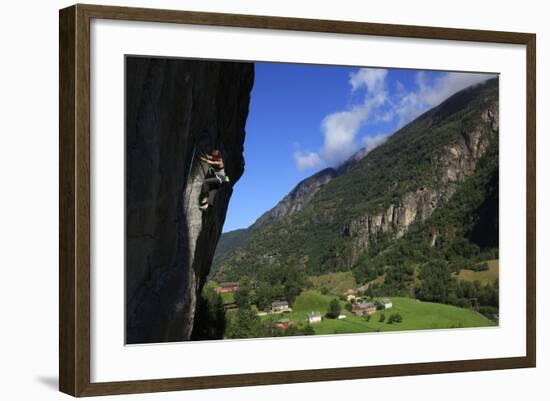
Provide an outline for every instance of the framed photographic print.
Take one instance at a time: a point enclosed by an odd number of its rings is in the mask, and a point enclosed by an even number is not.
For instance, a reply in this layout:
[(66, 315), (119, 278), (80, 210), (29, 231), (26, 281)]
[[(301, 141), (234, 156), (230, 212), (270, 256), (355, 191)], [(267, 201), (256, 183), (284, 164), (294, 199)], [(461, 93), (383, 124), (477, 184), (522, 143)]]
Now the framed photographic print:
[(74, 396), (86, 396), (532, 367), (536, 366), (535, 222), (535, 34), (86, 5), (76, 5), (60, 11), (60, 390)]

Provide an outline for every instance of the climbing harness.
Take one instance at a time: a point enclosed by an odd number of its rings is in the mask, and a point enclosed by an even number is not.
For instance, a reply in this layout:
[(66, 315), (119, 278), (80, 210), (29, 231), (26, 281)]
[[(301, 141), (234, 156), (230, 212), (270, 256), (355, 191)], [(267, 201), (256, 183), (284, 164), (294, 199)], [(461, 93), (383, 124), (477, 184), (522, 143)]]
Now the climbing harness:
[[(201, 168), (205, 177), (212, 176), (212, 177), (216, 177), (220, 182), (221, 185), (225, 182), (230, 182), (229, 178), (225, 172), (221, 173), (217, 171), (214, 167), (209, 165), (209, 166), (205, 173), (205, 171), (202, 165), (202, 160), (201, 163)], [(198, 148), (201, 155), (201, 157), (206, 158), (206, 153), (197, 145)]]
[[(224, 170), (219, 171), (209, 164), (207, 169), (204, 168), (202, 159), (208, 159), (207, 155), (201, 148), (197, 143), (193, 149), (191, 160), (188, 170), (186, 181), (186, 188), (189, 184), (189, 180), (191, 173), (193, 169), (193, 165), (196, 151), (198, 149), (200, 156), (200, 160), (199, 165), (203, 174), (203, 179), (206, 179), (208, 177), (215, 177), (221, 184), (230, 182), (229, 177), (226, 175)], [(187, 196), (187, 201), (185, 207), (185, 213), (187, 214), (189, 207), (190, 202), (190, 198), (192, 191), (191, 187)]]

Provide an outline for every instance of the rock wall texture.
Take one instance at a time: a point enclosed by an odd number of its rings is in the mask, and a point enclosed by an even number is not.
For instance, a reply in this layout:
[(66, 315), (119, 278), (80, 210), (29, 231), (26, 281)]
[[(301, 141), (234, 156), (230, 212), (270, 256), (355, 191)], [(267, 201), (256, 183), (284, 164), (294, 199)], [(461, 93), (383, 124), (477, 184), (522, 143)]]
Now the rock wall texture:
[[(432, 189), (422, 185), (416, 191), (405, 193), (398, 204), (389, 204), (386, 210), (373, 214), (367, 214), (346, 223), (342, 226), (341, 235), (353, 241), (353, 251), (346, 256), (351, 264), (355, 263), (359, 255), (366, 249), (374, 236), (387, 233), (394, 238), (401, 238), (408, 230), (412, 224), (427, 220), (437, 208), (446, 203), (456, 191), (457, 184), (461, 183), (474, 172), (478, 162), (484, 154), (492, 138), (498, 131), (498, 104), (494, 103), (480, 114), (480, 123), (470, 132), (462, 132), (461, 140), (446, 147), (432, 160), (432, 171), (436, 180)], [(433, 233), (431, 242), (433, 247), (437, 234)]]
[[(126, 62), (126, 303), (126, 342), (130, 344), (189, 340), (192, 331), (197, 298), (205, 281), (223, 225), (233, 185), (244, 172), (243, 147), (245, 128), (254, 76), (253, 64), (243, 63), (133, 57), (127, 57)], [(200, 189), (206, 168), (199, 160), (200, 152), (209, 152), (214, 148), (220, 148), (232, 184), (225, 184), (218, 194), (214, 206), (204, 213), (198, 209)]]
[(331, 168), (326, 168), (302, 181), (273, 208), (260, 217), (254, 224), (254, 226), (260, 226), (269, 222), (280, 219), (297, 212), (303, 209), (311, 200), (320, 189), (335, 177), (337, 176), (336, 170)]

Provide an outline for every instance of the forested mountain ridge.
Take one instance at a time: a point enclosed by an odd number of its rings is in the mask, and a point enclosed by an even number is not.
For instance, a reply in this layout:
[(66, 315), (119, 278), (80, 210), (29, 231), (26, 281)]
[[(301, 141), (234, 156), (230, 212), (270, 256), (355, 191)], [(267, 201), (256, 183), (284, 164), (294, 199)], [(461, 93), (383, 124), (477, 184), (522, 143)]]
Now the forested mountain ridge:
[(355, 158), (338, 169), (326, 169), (303, 181), (273, 209), (262, 216), (254, 225), (238, 234), (239, 241), (233, 241), (233, 246), (225, 246), (232, 233), (222, 235), (213, 268), (217, 279), (233, 280), (245, 275), (253, 278), (266, 270), (291, 268), (311, 275), (340, 270), (352, 270), (361, 283), (384, 275), (391, 280), (392, 271), (400, 272), (406, 264), (426, 263), (430, 258), (443, 260), (450, 265), (477, 263), (485, 252), (494, 256), (498, 246), (498, 77), (456, 93), (438, 106), (426, 112), (391, 136), (387, 141), (361, 158)]

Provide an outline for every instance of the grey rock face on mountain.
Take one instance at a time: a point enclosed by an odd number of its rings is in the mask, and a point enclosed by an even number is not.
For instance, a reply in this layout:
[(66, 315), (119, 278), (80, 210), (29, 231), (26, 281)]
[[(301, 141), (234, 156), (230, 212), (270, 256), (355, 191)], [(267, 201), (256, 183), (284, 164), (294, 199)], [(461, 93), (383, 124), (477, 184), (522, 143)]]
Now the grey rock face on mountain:
[(264, 214), (254, 223), (253, 227), (258, 227), (269, 222), (280, 219), (295, 213), (303, 209), (314, 197), (320, 189), (333, 179), (340, 175), (344, 174), (352, 168), (369, 153), (364, 147), (358, 151), (342, 164), (336, 168), (327, 168), (322, 170), (303, 180), (296, 185), (289, 194), (284, 197), (277, 205)]
[(253, 225), (257, 227), (270, 222), (284, 217), (299, 211), (312, 199), (319, 190), (336, 176), (337, 176), (337, 171), (332, 168), (327, 168), (303, 180), (273, 208), (260, 217)]
[(245, 123), (247, 117), (254, 72), (252, 64), (221, 62), (128, 57), (126, 68), (127, 89), (126, 142), (126, 339), (127, 343), (143, 343), (187, 340), (191, 336), (197, 298), (206, 279), (223, 225), (232, 187), (226, 184), (218, 194), (215, 206), (203, 214), (198, 208), (198, 199), (205, 168), (198, 161), (200, 150), (207, 152), (216, 146), (222, 149), (227, 173), (234, 184), (244, 172), (243, 148)]
[[(343, 224), (341, 235), (354, 241), (353, 255), (358, 255), (367, 248), (372, 238), (379, 234), (391, 233), (394, 239), (400, 239), (408, 230), (412, 224), (426, 221), (439, 206), (445, 204), (455, 192), (458, 185), (474, 172), (478, 162), (485, 153), (494, 133), (498, 132), (498, 103), (493, 103), (489, 108), (483, 110), (479, 118), (480, 122), (471, 132), (463, 132), (461, 140), (447, 146), (432, 160), (432, 168), (435, 173), (435, 188), (420, 187), (415, 191), (406, 193), (397, 204), (390, 204), (386, 210), (375, 214), (367, 214)], [(433, 233), (432, 246), (435, 241), (437, 233)], [(350, 264), (355, 262), (354, 257)]]

